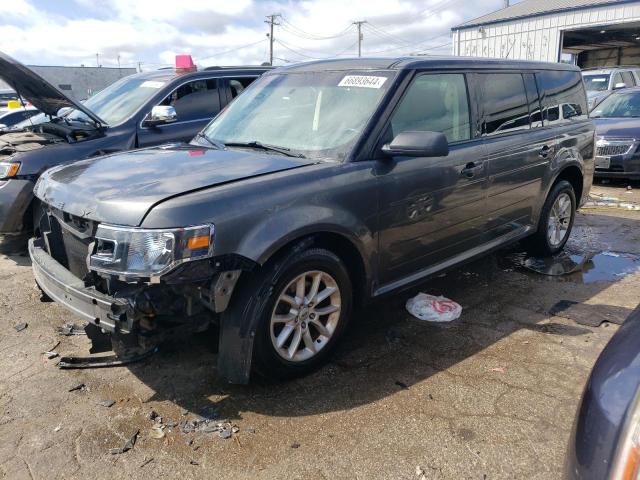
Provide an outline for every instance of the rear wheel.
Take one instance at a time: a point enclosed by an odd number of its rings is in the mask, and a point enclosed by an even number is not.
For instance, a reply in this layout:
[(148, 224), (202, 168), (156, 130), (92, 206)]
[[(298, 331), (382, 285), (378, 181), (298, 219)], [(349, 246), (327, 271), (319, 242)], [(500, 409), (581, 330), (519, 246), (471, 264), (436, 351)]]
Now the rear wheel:
[(548, 256), (553, 255), (561, 251), (564, 247), (570, 235), (574, 222), (576, 210), (576, 197), (572, 186), (569, 182), (562, 180), (554, 185), (549, 194), (542, 209), (537, 232), (526, 240), (526, 246), (531, 253)]
[(261, 376), (271, 379), (285, 379), (307, 374), (323, 364), (344, 332), (351, 313), (352, 297), (352, 286), (347, 269), (339, 257), (326, 249), (309, 249), (296, 252), (266, 266), (249, 281), (236, 290), (240, 294), (234, 301), (228, 314), (255, 315), (258, 320), (254, 346), (253, 370)]

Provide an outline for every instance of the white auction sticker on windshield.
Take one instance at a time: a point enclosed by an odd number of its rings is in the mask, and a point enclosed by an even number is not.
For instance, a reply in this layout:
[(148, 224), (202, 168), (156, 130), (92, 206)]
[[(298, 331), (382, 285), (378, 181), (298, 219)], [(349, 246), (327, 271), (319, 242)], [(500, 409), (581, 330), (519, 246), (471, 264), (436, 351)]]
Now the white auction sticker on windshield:
[(387, 79), (386, 77), (373, 76), (359, 75), (346, 75), (340, 82), (337, 86), (345, 87), (349, 87), (372, 88), (377, 89), (381, 88)]
[(157, 89), (161, 88), (164, 84), (163, 82), (157, 81), (145, 81), (139, 86), (142, 88), (152, 88)]

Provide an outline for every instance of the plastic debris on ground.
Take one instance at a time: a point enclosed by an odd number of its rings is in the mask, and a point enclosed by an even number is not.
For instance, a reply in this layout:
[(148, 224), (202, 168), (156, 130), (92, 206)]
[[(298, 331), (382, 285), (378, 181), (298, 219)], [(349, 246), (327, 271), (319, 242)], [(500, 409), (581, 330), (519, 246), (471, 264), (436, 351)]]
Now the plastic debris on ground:
[(450, 322), (460, 317), (463, 308), (457, 303), (449, 299), (442, 296), (435, 296), (423, 293), (420, 293), (407, 301), (406, 306), (407, 311), (413, 316), (423, 321), (436, 322)]
[(58, 328), (58, 334), (65, 336), (82, 335), (86, 335), (86, 333), (83, 326), (71, 323), (68, 323)]
[(138, 436), (140, 432), (137, 429), (134, 434), (126, 441), (123, 447), (117, 448), (112, 448), (108, 451), (113, 455), (122, 454), (132, 449), (135, 445)]
[(155, 439), (161, 439), (165, 437), (164, 426), (165, 425), (157, 424), (159, 425), (154, 425), (150, 430), (149, 437)]

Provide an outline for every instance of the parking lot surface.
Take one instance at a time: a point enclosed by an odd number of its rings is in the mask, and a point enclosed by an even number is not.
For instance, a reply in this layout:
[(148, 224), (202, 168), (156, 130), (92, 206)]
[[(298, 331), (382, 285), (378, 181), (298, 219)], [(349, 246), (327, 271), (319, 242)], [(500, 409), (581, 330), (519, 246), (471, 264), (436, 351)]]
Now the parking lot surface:
[[(568, 248), (575, 255), (595, 254), (581, 272), (563, 276), (545, 276), (521, 267), (515, 246), (446, 273), (410, 291), (385, 298), (357, 314), (342, 345), (331, 363), (311, 376), (286, 383), (230, 386), (216, 380), (214, 341), (208, 336), (175, 339), (151, 358), (127, 367), (85, 370), (61, 370), (42, 353), (54, 349), (62, 355), (87, 355), (89, 342), (85, 336), (59, 336), (57, 328), (76, 319), (55, 303), (40, 303), (26, 256), (0, 257), (0, 477), (12, 479), (223, 478), (495, 479), (500, 478), (556, 479), (561, 475), (566, 446), (579, 398), (593, 363), (618, 326), (608, 322), (593, 327), (601, 311), (630, 312), (637, 304), (640, 279), (640, 212), (611, 209), (588, 209), (579, 214)], [(463, 305), (463, 317), (449, 324), (429, 324), (412, 318), (403, 307), (406, 300), (419, 291), (447, 296)], [(594, 313), (575, 320), (548, 313), (562, 299), (592, 306)], [(236, 427), (226, 439), (217, 432), (186, 432), (194, 419), (202, 427), (204, 417)], [(631, 198), (622, 185), (598, 185), (593, 193)], [(122, 454), (110, 452), (121, 447), (139, 430), (135, 446)], [(28, 323), (20, 332), (14, 326)]]

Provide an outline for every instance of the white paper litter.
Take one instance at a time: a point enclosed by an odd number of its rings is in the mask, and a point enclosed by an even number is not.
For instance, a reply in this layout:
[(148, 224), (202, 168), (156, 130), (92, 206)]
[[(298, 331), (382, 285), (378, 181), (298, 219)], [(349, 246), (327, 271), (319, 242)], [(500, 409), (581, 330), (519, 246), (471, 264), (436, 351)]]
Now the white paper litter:
[(420, 320), (434, 322), (449, 322), (459, 318), (462, 312), (462, 307), (457, 303), (443, 296), (435, 296), (423, 293), (417, 295), (406, 302), (406, 308), (409, 313)]

